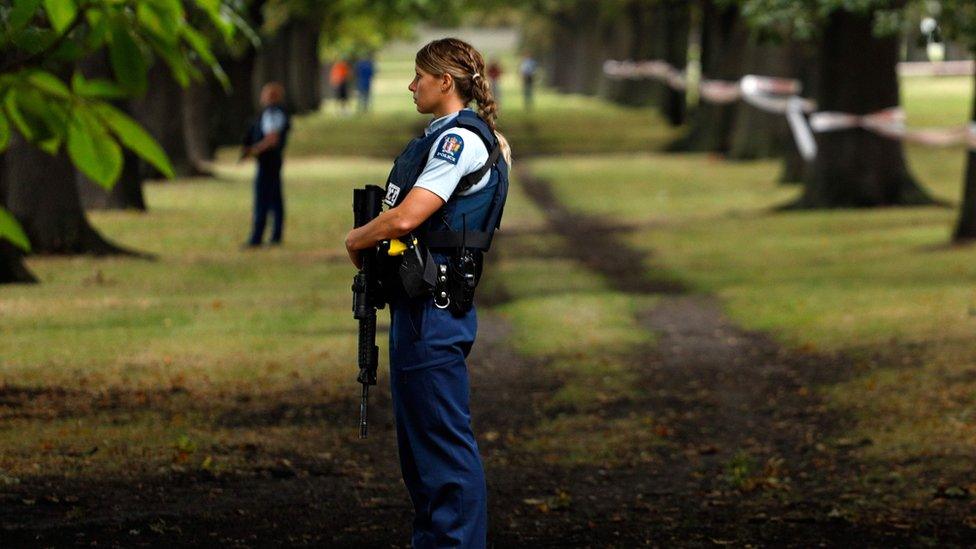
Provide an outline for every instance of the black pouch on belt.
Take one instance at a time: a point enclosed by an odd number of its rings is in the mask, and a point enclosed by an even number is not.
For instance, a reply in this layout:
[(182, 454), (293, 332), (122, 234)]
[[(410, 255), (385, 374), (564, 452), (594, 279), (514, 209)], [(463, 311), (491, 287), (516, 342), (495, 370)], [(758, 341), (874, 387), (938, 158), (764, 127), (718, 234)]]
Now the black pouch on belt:
[(431, 295), (435, 286), (437, 277), (437, 268), (433, 256), (425, 247), (417, 245), (410, 245), (404, 253), (398, 270), (401, 283), (408, 297), (414, 298)]

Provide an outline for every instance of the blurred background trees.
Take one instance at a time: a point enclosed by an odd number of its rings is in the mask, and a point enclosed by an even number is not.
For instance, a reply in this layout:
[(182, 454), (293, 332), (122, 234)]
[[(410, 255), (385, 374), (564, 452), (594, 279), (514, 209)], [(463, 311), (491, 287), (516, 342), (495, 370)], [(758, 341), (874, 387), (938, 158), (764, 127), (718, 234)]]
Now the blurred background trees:
[[(324, 81), (331, 61), (368, 55), (392, 39), (409, 36), (417, 23), (514, 22), (523, 28), (523, 51), (541, 61), (546, 84), (564, 93), (602, 96), (621, 105), (654, 106), (669, 124), (683, 127), (683, 136), (670, 147), (677, 151), (706, 151), (734, 160), (782, 157), (784, 181), (803, 183), (803, 193), (793, 207), (824, 208), (927, 204), (933, 201), (907, 169), (902, 143), (859, 128), (817, 134), (820, 153), (811, 163), (800, 158), (784, 118), (742, 103), (716, 104), (698, 99), (694, 84), (701, 80), (736, 81), (748, 73), (798, 79), (820, 110), (867, 114), (899, 106), (898, 61), (924, 58), (936, 38), (950, 57), (976, 44), (972, 3), (957, 0), (694, 0), (496, 0), (476, 5), (428, 0), (131, 0), (4, 0), (0, 5), (0, 148), (4, 149), (0, 181), (0, 281), (30, 279), (18, 258), (29, 249), (34, 253), (124, 253), (87, 224), (83, 208), (145, 209), (141, 183), (147, 178), (206, 174), (218, 147), (236, 145), (257, 110), (257, 92), (266, 81), (279, 80), (286, 86), (289, 110), (297, 114), (317, 111), (328, 91)], [(661, 60), (688, 74), (689, 92), (656, 80), (612, 80), (602, 73), (605, 59)], [(976, 238), (976, 171), (974, 167), (967, 176), (956, 241)], [(927, 32), (918, 23), (928, 17), (935, 26)]]

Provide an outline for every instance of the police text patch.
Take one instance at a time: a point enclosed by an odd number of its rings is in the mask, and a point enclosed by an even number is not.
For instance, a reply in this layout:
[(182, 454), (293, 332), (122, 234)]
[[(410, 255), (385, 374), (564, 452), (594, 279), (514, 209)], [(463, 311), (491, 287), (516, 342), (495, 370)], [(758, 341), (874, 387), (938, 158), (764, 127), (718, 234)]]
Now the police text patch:
[(389, 183), (387, 189), (386, 195), (383, 201), (389, 206), (394, 206), (400, 192), (400, 187), (392, 183)]
[(441, 141), (434, 156), (440, 159), (448, 162), (452, 164), (457, 164), (464, 145), (463, 140), (459, 135), (453, 134), (447, 134)]

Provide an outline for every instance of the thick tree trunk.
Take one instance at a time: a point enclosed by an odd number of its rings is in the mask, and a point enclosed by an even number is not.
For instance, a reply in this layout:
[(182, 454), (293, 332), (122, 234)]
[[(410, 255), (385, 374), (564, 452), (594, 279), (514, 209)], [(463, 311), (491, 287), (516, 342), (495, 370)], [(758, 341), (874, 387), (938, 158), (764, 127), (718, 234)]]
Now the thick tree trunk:
[[(122, 171), (111, 191), (107, 191), (102, 187), (91, 181), (80, 172), (76, 172), (76, 181), (81, 202), (85, 209), (134, 209), (144, 211), (146, 207), (142, 186), (143, 179), (140, 172), (140, 159), (128, 149), (124, 149), (124, 163)], [(101, 78), (112, 78), (112, 73), (107, 56), (103, 51), (86, 58), (77, 63), (77, 67), (88, 79)], [(124, 111), (129, 107), (124, 101), (114, 101), (112, 105)]]
[[(963, 188), (963, 194), (959, 217), (953, 235), (953, 242), (960, 243), (966, 243), (976, 241), (976, 151), (969, 149), (967, 155), (967, 164)], [(976, 94), (974, 94), (971, 119), (976, 123)]]
[(267, 82), (276, 81), (282, 83), (286, 89), (286, 98), (289, 110), (296, 113), (307, 112), (318, 109), (321, 97), (320, 81), (319, 76), (321, 69), (317, 51), (320, 26), (311, 22), (300, 20), (293, 20), (284, 24), (273, 37), (268, 37), (258, 54), (254, 66), (252, 85), (253, 94), (257, 97), (260, 89)]
[(282, 39), (287, 39), (288, 58), (287, 73), (287, 81), (283, 82), (286, 87), (294, 112), (312, 112), (319, 108), (322, 98), (319, 75), (322, 69), (318, 54), (319, 36), (321, 30), (318, 23), (308, 20), (302, 20), (293, 22), (287, 35)]
[(576, 9), (575, 18), (577, 22), (576, 31), (576, 44), (573, 75), (571, 92), (587, 95), (594, 95), (598, 93), (602, 79), (602, 65), (606, 57), (609, 26), (604, 24), (599, 14), (601, 7), (597, 2), (581, 2)]
[(553, 16), (551, 34), (552, 38), (549, 53), (546, 57), (547, 80), (551, 86), (563, 93), (572, 93), (575, 66), (577, 43), (575, 35), (575, 21), (571, 18), (569, 13), (558, 13)]
[[(868, 207), (890, 205), (928, 204), (934, 202), (907, 171), (901, 142), (883, 137), (863, 129), (849, 129), (818, 134), (818, 154), (809, 176), (805, 181), (805, 191), (796, 206), (810, 208), (851, 207)], [(899, 90), (896, 69), (898, 58), (898, 37), (877, 38), (873, 35), (872, 14), (856, 14), (838, 9), (830, 16), (823, 35), (821, 47), (821, 83), (818, 87), (817, 101), (819, 110), (867, 114), (899, 105)]]
[[(183, 98), (183, 90), (171, 76), (165, 64), (158, 62), (148, 71), (148, 93), (142, 98), (132, 101), (130, 105), (131, 113), (160, 144), (168, 156), (177, 176), (187, 176), (200, 174), (187, 152), (184, 129)], [(162, 175), (148, 163), (141, 162), (141, 172), (144, 178), (158, 178)]]
[(143, 211), (147, 210), (144, 197), (140, 165), (140, 159), (128, 149), (124, 149), (124, 162), (121, 174), (111, 190), (107, 191), (99, 185), (91, 181), (80, 172), (75, 172), (76, 181), (79, 197), (85, 210), (102, 209), (126, 209)]
[[(711, 0), (705, 0), (702, 5), (701, 63), (703, 79), (724, 80), (738, 80), (742, 75), (742, 53), (748, 37), (748, 31), (740, 17), (737, 6), (721, 7)], [(711, 104), (700, 100), (698, 106), (691, 117), (691, 124), (687, 135), (671, 147), (672, 150), (684, 150), (725, 153), (729, 151), (736, 107), (735, 105)]]
[(211, 130), (213, 117), (214, 105), (222, 99), (223, 91), (219, 84), (208, 81), (195, 82), (186, 88), (182, 88), (182, 109), (184, 146), (188, 160), (197, 172), (208, 172), (203, 167), (207, 161), (212, 160), (216, 147)]
[[(661, 32), (662, 38), (659, 46), (660, 58), (679, 70), (684, 70), (687, 64), (690, 16), (691, 18), (689, 3), (685, 1), (665, 0), (660, 8), (660, 20), (664, 23)], [(659, 109), (671, 126), (678, 126), (684, 123), (687, 109), (686, 100), (687, 93), (683, 90), (675, 90), (669, 86), (663, 85), (658, 100)]]
[[(652, 39), (652, 23), (654, 15), (654, 7), (638, 0), (631, 0), (624, 9), (624, 17), (618, 18), (615, 35), (611, 44), (613, 58), (628, 60), (647, 60), (653, 57)], [(656, 97), (653, 83), (647, 80), (608, 80), (604, 95), (613, 102), (633, 106), (653, 105)]]
[(212, 143), (218, 146), (240, 146), (244, 134), (259, 107), (253, 88), (252, 79), (257, 52), (250, 48), (246, 52), (235, 58), (223, 58), (220, 63), (224, 68), (232, 87), (228, 95), (224, 96), (224, 92), (217, 84), (213, 84), (212, 92), (220, 99), (212, 102)]
[[(23, 261), (24, 253), (9, 242), (4, 239), (0, 239), (0, 284), (17, 283), (33, 283), (38, 282), (36, 278), (26, 267)], [(0, 154), (0, 206), (6, 208), (6, 190), (4, 172), (4, 155)]]
[[(735, 125), (732, 131), (730, 147), (728, 158), (736, 160), (746, 160), (777, 157), (785, 154), (789, 147), (795, 148), (786, 118), (782, 114), (763, 111), (743, 101), (736, 104)], [(743, 73), (767, 76), (790, 78), (794, 77), (794, 58), (789, 44), (775, 43), (762, 43), (754, 39), (749, 41), (744, 53)]]
[(16, 136), (12, 140), (5, 156), (3, 175), (8, 210), (18, 219), (29, 239), (34, 253), (43, 254), (73, 254), (90, 253), (98, 255), (131, 253), (107, 241), (89, 224), (81, 205), (75, 179), (75, 170), (63, 152), (54, 158)]

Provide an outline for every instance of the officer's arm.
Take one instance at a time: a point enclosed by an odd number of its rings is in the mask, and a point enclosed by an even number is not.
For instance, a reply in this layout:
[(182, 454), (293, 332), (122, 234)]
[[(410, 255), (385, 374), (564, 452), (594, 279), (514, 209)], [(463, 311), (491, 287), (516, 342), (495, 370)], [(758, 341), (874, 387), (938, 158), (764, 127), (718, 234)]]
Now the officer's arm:
[(249, 154), (256, 156), (267, 150), (275, 147), (278, 145), (280, 138), (279, 132), (271, 132), (263, 137), (263, 139), (249, 149)]
[(346, 246), (351, 258), (356, 258), (358, 250), (371, 248), (381, 241), (394, 238), (398, 238), (410, 232), (419, 226), (444, 205), (443, 199), (433, 192), (423, 188), (415, 187), (407, 195), (401, 204), (382, 213), (367, 224), (352, 230), (346, 238)]

